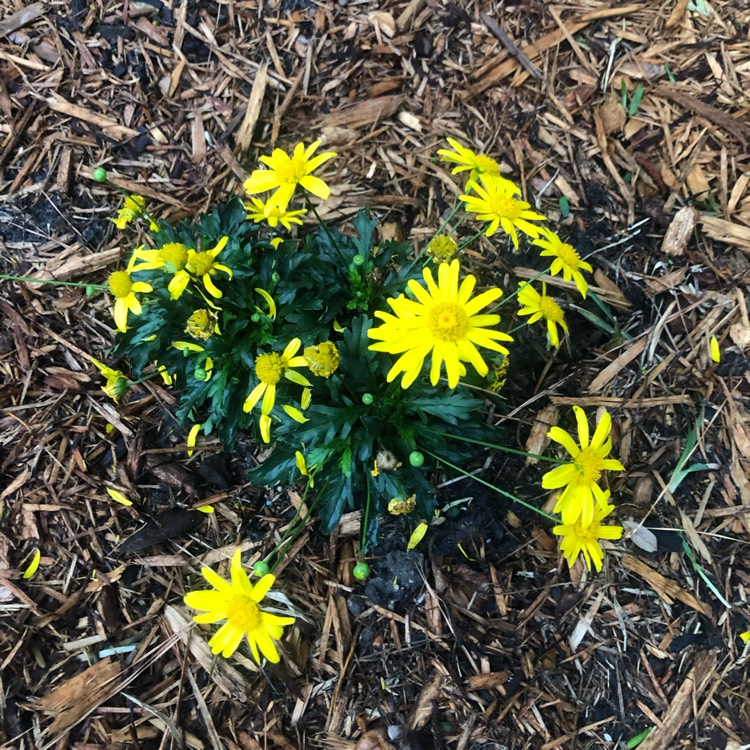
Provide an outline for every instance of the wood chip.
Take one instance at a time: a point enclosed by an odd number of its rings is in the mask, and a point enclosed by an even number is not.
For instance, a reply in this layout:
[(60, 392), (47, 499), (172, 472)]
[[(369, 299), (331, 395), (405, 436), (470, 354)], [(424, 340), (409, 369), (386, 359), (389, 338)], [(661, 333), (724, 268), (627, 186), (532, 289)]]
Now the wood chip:
[(674, 216), (666, 233), (660, 249), (667, 255), (675, 257), (683, 255), (695, 227), (698, 216), (698, 211), (691, 206), (684, 206)]
[(400, 95), (389, 95), (361, 101), (353, 105), (336, 111), (326, 116), (318, 123), (317, 127), (340, 127), (357, 128), (365, 126), (371, 127), (377, 122), (393, 115), (399, 109), (405, 98)]

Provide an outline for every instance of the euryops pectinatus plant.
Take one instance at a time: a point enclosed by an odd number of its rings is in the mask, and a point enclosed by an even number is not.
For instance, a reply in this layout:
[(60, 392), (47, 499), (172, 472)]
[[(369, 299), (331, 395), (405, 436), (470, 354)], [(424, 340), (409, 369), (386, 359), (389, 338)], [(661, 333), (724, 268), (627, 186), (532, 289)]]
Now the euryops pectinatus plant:
[[(494, 160), (452, 140), (437, 155), (467, 181), (456, 208), (421, 252), (404, 242), (378, 240), (377, 220), (364, 210), (343, 230), (319, 220), (315, 203), (329, 198), (330, 189), (322, 175), (338, 155), (322, 151), (320, 142), (296, 145), (290, 153), (276, 148), (244, 183), (244, 193), (190, 222), (171, 223), (154, 216), (141, 196), (127, 196), (115, 222), (120, 229), (141, 220), (145, 241), (132, 249), (125, 266), (108, 277), (117, 339), (109, 358), (124, 357), (135, 380), (160, 376), (178, 397), (177, 416), (186, 429), (190, 451), (199, 449), (201, 436), (217, 436), (229, 451), (243, 430), (273, 449), (248, 478), (259, 485), (304, 483), (307, 502), (329, 533), (346, 510), (362, 510), (361, 556), (376, 537), (380, 518), (389, 512), (430, 520), (438, 505), (430, 476), (440, 465), (462, 470), (476, 442), (496, 445), (499, 435), (484, 419), (484, 398), (496, 398), (515, 340), (506, 327), (514, 312), (524, 324), (542, 323), (550, 346), (557, 348), (568, 330), (561, 304), (542, 281), (522, 282), (510, 291), (484, 284), (462, 264), (462, 251), (480, 235), (507, 235), (516, 249), (522, 241), (540, 249), (540, 274), (562, 275), (585, 299), (592, 266), (545, 224), (547, 219), (523, 199), (520, 187), (502, 175)], [(609, 492), (600, 486), (604, 472), (624, 470), (611, 453), (610, 415), (602, 413), (592, 435), (584, 409), (574, 406), (578, 441), (558, 426), (548, 433), (570, 456), (542, 477), (543, 488), (558, 491), (553, 532), (562, 537), (562, 551), (572, 565), (580, 555), (588, 566), (601, 570), (604, 552), (599, 540), (618, 540), (623, 528), (603, 523), (614, 511)], [(270, 565), (284, 550), (283, 545), (254, 567), (258, 582), (251, 584), (237, 551), (230, 564), (231, 583), (207, 567), (202, 573), (214, 590), (189, 592), (185, 603), (199, 611), (197, 622), (224, 623), (211, 639), (212, 652), (229, 657), (246, 637), (254, 659), (279, 660), (276, 642), (293, 619), (285, 610), (272, 611), (260, 606), (275, 580)], [(104, 391), (116, 401), (125, 397), (131, 382), (121, 371), (93, 360), (106, 380)], [(455, 229), (465, 220), (477, 222), (478, 233), (460, 243)], [(105, 170), (96, 170), (94, 178), (107, 182)]]

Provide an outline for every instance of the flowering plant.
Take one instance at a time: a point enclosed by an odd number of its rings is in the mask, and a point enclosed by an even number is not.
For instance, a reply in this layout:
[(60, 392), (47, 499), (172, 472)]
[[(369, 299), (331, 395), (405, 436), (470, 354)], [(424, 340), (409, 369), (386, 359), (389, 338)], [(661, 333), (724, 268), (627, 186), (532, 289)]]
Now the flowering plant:
[[(380, 512), (412, 513), (421, 518), (431, 518), (436, 504), (428, 473), (441, 461), (455, 467), (470, 457), (469, 441), (498, 441), (499, 430), (484, 424), (480, 394), (494, 398), (513, 343), (513, 334), (503, 330), (499, 307), (517, 295), (523, 323), (544, 322), (551, 346), (558, 347), (567, 329), (562, 308), (541, 283), (541, 293), (526, 281), (508, 295), (494, 285), (477, 292), (478, 279), (461, 268), (460, 251), (481, 234), (504, 232), (516, 248), (524, 235), (553, 259), (547, 271), (563, 274), (585, 296), (589, 288), (582, 272), (592, 270), (573, 248), (542, 224), (547, 220), (522, 199), (520, 188), (502, 175), (496, 162), (449, 139), (452, 148), (438, 153), (468, 177), (458, 206), (484, 223), (474, 237), (459, 246), (448, 227), (453, 213), (419, 255), (406, 242), (378, 241), (376, 220), (362, 210), (347, 232), (318, 221), (314, 231), (296, 233), (304, 218), (317, 213), (309, 195), (326, 200), (331, 189), (315, 172), (334, 160), (332, 151), (315, 155), (321, 143), (298, 144), (290, 155), (277, 148), (245, 182), (246, 203), (237, 196), (194, 220), (175, 224), (149, 216), (144, 199), (129, 196), (116, 221), (118, 229), (143, 217), (151, 237), (132, 251), (124, 269), (110, 274), (117, 334), (113, 355), (126, 357), (136, 378), (158, 376), (179, 391), (178, 419), (188, 428), (188, 447), (193, 451), (200, 435), (216, 435), (229, 450), (244, 429), (274, 449), (249, 474), (254, 483), (269, 485), (306, 482), (325, 532), (331, 532), (346, 509), (363, 509), (363, 548), (375, 536)], [(558, 427), (549, 435), (580, 459), (545, 476), (545, 488), (566, 488), (555, 510), (562, 510), (563, 550), (572, 562), (579, 553), (599, 567), (598, 538), (616, 538), (616, 532), (600, 531), (601, 521), (611, 510), (596, 482), (601, 469), (622, 468), (618, 461), (606, 458), (609, 423), (601, 424), (590, 447), (587, 433), (581, 432), (581, 449)], [(122, 398), (128, 384), (122, 373), (98, 362), (108, 394)], [(291, 205), (300, 191), (305, 198), (298, 208)]]

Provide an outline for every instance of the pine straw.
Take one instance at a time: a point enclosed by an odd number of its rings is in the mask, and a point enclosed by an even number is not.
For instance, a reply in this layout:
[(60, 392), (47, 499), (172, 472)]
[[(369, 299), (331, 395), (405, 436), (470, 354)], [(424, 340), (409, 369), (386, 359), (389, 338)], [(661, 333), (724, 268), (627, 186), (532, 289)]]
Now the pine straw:
[[(336, 221), (367, 205), (377, 211), (386, 231), (422, 246), (461, 189), (433, 154), (448, 134), (496, 156), (539, 206), (593, 257), (597, 285), (628, 337), (614, 345), (571, 310), (574, 337), (555, 358), (537, 348), (510, 378), (511, 436), (543, 451), (546, 425), (568, 417), (572, 402), (614, 414), (617, 452), (630, 471), (613, 485), (620, 519), (633, 519), (632, 539), (610, 549), (604, 573), (592, 577), (562, 564), (550, 530), (492, 500), (506, 537), (500, 553), (479, 529), (448, 555), (423, 542), (421, 594), (395, 611), (368, 602), (351, 576), (354, 548), (347, 532), (323, 541), (310, 527), (281, 570), (281, 586), (304, 616), (287, 634), (285, 663), (262, 672), (243, 657), (215, 664), (180, 601), (201, 563), (217, 565), (241, 542), (248, 562), (269, 551), (288, 523), (295, 496), (244, 485), (243, 470), (256, 458), (251, 444), (224, 458), (210, 446), (186, 460), (172, 395), (153, 383), (139, 387), (116, 409), (102, 393), (87, 354), (98, 356), (111, 344), (109, 311), (76, 289), (2, 284), (0, 450), (2, 533), (0, 537), (0, 741), (22, 748), (264, 748), (389, 746), (377, 723), (400, 725), (414, 747), (611, 748), (653, 725), (641, 748), (739, 748), (750, 736), (747, 656), (737, 635), (748, 625), (750, 510), (747, 351), (750, 340), (746, 292), (750, 238), (747, 18), (740, 3), (726, 2), (503, 4), (432, 2), (244, 2), (163, 4), (50, 2), (26, 6), (1, 0), (0, 154), (2, 270), (84, 281), (102, 281), (134, 240), (109, 224), (117, 197), (88, 179), (94, 166), (105, 166), (118, 184), (144, 194), (171, 219), (188, 216), (237, 191), (261, 150), (319, 136), (340, 153), (325, 216)], [(116, 547), (158, 509), (195, 507), (211, 499), (218, 509), (199, 529), (123, 556)], [(540, 469), (494, 456), (483, 476), (528, 495), (537, 492)], [(485, 281), (526, 263), (484, 239), (469, 254)], [(692, 427), (697, 445), (685, 464), (709, 467), (673, 482)], [(35, 548), (43, 550), (40, 572), (28, 582), (20, 576)], [(717, 367), (707, 358), (709, 336), (719, 339), (724, 359)], [(107, 485), (137, 501), (130, 509), (110, 502)], [(658, 552), (647, 552), (642, 526), (657, 530)], [(680, 549), (684, 537), (713, 591)], [(453, 489), (478, 497), (477, 487), (462, 481)], [(401, 527), (386, 531), (402, 547)], [(572, 217), (560, 216), (563, 197)]]

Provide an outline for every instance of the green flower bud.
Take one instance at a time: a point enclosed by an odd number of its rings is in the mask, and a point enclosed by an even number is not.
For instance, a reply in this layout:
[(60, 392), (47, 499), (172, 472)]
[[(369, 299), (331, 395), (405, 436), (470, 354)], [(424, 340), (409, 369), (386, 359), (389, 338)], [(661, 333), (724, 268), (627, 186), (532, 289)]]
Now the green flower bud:
[(353, 257), (352, 261), (355, 266), (362, 266), (366, 261), (366, 257), (360, 254), (358, 254)]
[(420, 452), (415, 450), (409, 454), (409, 461), (411, 465), (415, 467), (422, 467), (425, 461), (425, 456)]
[(93, 170), (92, 176), (94, 180), (98, 182), (103, 183), (108, 180), (108, 175), (106, 169), (99, 167)]
[(127, 378), (123, 377), (119, 377), (116, 381), (114, 385), (114, 392), (118, 398), (125, 394), (128, 389), (130, 384)]
[(260, 314), (256, 312), (251, 315), (251, 321), (255, 323), (259, 323), (261, 320), (261, 316)]
[(364, 581), (369, 577), (370, 573), (370, 567), (367, 563), (363, 562), (359, 562), (354, 566), (353, 571), (353, 575), (357, 580)]
[(279, 273), (274, 271), (271, 275), (271, 279), (273, 283), (277, 283), (279, 282), (281, 278), (279, 274)]
[(362, 403), (367, 406), (372, 405), (374, 401), (374, 396), (370, 393), (365, 393), (362, 397)]
[(208, 379), (207, 373), (205, 369), (201, 367), (196, 367), (194, 371), (194, 375), (195, 379), (202, 382)]
[(90, 297), (95, 295), (97, 291), (96, 286), (92, 284), (90, 284), (85, 287), (85, 290), (86, 296)]
[(253, 564), (253, 571), (256, 576), (260, 578), (270, 573), (270, 568), (267, 562), (263, 560), (260, 560)]

